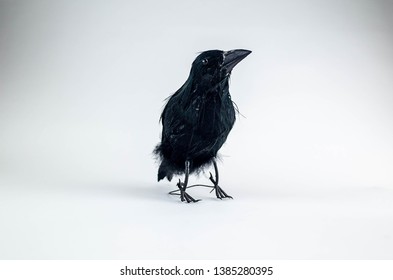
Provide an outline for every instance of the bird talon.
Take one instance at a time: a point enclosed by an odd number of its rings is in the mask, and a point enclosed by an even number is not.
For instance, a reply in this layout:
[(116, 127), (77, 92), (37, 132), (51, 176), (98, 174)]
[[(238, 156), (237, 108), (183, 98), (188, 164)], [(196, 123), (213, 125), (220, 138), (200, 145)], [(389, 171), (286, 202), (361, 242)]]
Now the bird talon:
[(180, 194), (180, 198), (181, 202), (186, 202), (188, 203), (192, 202), (196, 202), (200, 201), (193, 198), (193, 197), (186, 192), (186, 185), (179, 180), (179, 183), (177, 183), (178, 189), (179, 187)]
[(224, 198), (229, 198), (233, 199), (233, 197), (228, 195), (225, 191), (221, 190), (223, 189), (221, 188), (217, 185), (213, 188), (216, 190), (216, 197), (221, 200)]
[(194, 203), (200, 201), (195, 199), (194, 198), (184, 191), (184, 195), (187, 203), (194, 202)]

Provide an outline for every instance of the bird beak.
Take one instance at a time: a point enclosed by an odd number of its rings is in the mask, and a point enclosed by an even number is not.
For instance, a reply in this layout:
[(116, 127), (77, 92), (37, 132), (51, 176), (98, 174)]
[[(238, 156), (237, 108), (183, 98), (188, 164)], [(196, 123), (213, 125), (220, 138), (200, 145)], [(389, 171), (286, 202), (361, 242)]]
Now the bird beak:
[(232, 50), (225, 52), (224, 53), (224, 58), (222, 66), (227, 71), (225, 72), (230, 73), (235, 66), (242, 60), (251, 53), (251, 51), (242, 49), (235, 49), (237, 50)]

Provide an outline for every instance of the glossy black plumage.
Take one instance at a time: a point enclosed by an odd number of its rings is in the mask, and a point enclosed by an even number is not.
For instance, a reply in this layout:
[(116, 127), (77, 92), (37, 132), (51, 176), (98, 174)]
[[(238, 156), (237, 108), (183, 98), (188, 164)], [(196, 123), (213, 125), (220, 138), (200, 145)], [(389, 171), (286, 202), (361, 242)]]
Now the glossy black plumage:
[[(165, 178), (171, 180), (174, 174), (180, 174), (185, 173), (188, 181), (188, 175), (213, 163), (217, 173), (216, 164), (214, 160), (232, 128), (236, 118), (236, 111), (229, 92), (229, 78), (233, 67), (251, 52), (246, 50), (235, 50), (226, 52), (218, 50), (212, 50), (201, 53), (194, 61), (188, 78), (181, 88), (170, 97), (162, 113), (161, 118), (163, 127), (161, 143), (157, 145), (155, 152), (159, 157), (161, 161), (158, 173), (158, 180)], [(189, 165), (188, 172), (185, 164)]]

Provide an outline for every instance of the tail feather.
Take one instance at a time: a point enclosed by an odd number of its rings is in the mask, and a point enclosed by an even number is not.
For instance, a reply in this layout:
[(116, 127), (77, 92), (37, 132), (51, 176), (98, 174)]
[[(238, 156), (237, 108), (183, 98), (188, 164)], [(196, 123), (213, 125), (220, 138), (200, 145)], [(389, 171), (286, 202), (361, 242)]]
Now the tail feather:
[(173, 172), (170, 167), (165, 160), (163, 160), (158, 170), (158, 182), (166, 177), (170, 182), (172, 180), (173, 176)]

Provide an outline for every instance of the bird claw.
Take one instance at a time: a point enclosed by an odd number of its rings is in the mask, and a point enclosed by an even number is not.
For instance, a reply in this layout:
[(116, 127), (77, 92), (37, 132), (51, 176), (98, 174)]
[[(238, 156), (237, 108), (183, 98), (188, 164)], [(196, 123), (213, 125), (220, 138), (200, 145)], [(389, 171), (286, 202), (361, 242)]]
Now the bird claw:
[(183, 183), (179, 180), (178, 184), (177, 185), (180, 191), (180, 198), (182, 202), (186, 202), (188, 203), (192, 202), (194, 203), (200, 201), (199, 199), (195, 199), (187, 193), (186, 192), (186, 187), (184, 183)]
[(214, 188), (216, 192), (216, 197), (221, 200), (224, 198), (229, 198), (233, 199), (233, 197), (229, 195), (217, 185), (215, 186), (214, 187)]
[(212, 188), (211, 193), (214, 189), (216, 193), (216, 197), (221, 200), (223, 199), (221, 198), (229, 198), (233, 199), (233, 197), (225, 193), (218, 185), (217, 179), (218, 178), (214, 179), (212, 174), (213, 173), (209, 172), (210, 174), (210, 178), (209, 176), (210, 181), (214, 184), (213, 189)]
[(186, 201), (188, 203), (192, 202), (195, 203), (201, 200), (199, 199), (195, 199), (187, 193), (184, 190), (183, 195), (182, 197), (181, 195), (181, 200), (182, 202)]

